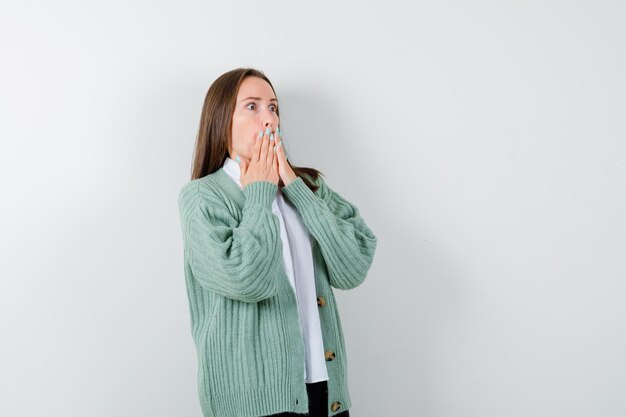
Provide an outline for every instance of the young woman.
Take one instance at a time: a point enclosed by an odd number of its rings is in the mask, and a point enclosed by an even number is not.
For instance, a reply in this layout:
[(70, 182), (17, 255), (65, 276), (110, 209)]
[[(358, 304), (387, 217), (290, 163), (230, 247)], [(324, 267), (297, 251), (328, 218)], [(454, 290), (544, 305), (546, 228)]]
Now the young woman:
[(294, 416), (299, 415), (348, 417), (351, 405), (347, 376), (347, 354), (337, 305), (332, 288), (346, 290), (355, 288), (363, 282), (373, 261), (377, 240), (360, 215), (356, 207), (329, 187), (316, 169), (292, 166), (287, 158), (279, 125), (279, 104), (272, 84), (262, 72), (251, 68), (239, 68), (221, 75), (208, 90), (203, 107), (194, 155), (191, 180), (180, 189), (179, 204), (184, 246), (184, 265), (193, 337), (197, 349), (199, 398), (204, 417)]

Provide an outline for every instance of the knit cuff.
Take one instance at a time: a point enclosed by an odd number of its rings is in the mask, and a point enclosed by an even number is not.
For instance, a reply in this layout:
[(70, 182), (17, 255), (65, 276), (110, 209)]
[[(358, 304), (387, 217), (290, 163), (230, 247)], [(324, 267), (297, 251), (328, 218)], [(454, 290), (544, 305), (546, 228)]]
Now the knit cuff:
[(271, 208), (271, 205), (275, 199), (278, 188), (277, 184), (267, 181), (255, 181), (244, 186), (243, 192), (246, 199), (246, 204), (259, 204), (263, 206)]
[(297, 178), (287, 185), (282, 187), (282, 191), (293, 204), (297, 207), (302, 207), (311, 206), (317, 203), (318, 198), (305, 183), (301, 177), (297, 177)]

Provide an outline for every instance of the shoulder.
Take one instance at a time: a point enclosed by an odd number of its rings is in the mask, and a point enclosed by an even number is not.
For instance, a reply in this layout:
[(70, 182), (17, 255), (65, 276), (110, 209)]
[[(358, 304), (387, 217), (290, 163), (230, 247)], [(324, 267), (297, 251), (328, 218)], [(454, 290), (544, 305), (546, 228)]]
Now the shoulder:
[(180, 188), (178, 196), (178, 203), (181, 208), (188, 205), (201, 202), (210, 203), (218, 202), (221, 200), (219, 196), (223, 193), (220, 192), (220, 185), (217, 179), (217, 171), (216, 171), (201, 178), (191, 180), (186, 183)]
[(179, 203), (183, 203), (183, 202), (195, 197), (198, 193), (200, 179), (194, 179), (186, 183), (181, 187), (178, 195), (178, 199)]
[(314, 193), (319, 197), (326, 202), (329, 208), (342, 217), (345, 218), (349, 217), (359, 212), (358, 208), (341, 193), (340, 193), (328, 184), (326, 180), (319, 174), (317, 180), (309, 176), (312, 182), (320, 187)]

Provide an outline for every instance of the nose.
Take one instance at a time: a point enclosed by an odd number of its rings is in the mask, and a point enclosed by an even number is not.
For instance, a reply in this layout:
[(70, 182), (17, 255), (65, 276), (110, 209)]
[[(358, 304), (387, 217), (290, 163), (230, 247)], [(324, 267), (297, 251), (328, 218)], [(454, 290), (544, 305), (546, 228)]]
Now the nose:
[(269, 127), (272, 132), (274, 132), (276, 127), (278, 124), (278, 118), (276, 114), (271, 112), (272, 111), (266, 110), (268, 111), (262, 112), (259, 115), (263, 123), (263, 128), (264, 130)]
[(272, 133), (275, 132), (275, 128), (274, 123), (267, 121), (269, 122), (265, 122), (264, 126), (264, 130), (265, 129), (269, 127)]

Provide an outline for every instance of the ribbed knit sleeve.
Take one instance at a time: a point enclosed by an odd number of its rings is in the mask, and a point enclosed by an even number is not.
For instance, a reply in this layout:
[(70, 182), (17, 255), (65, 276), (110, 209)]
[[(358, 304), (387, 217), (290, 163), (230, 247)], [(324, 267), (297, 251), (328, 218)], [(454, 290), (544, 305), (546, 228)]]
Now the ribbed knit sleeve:
[(181, 189), (179, 196), (179, 205), (185, 252), (194, 277), (202, 287), (226, 297), (245, 302), (254, 303), (273, 296), (277, 289), (275, 281), (277, 271), (281, 264), (282, 252), (279, 221), (270, 209), (278, 188), (273, 182), (257, 181), (246, 185), (243, 190), (245, 201), (239, 221), (232, 215), (222, 200), (218, 197), (218, 193), (205, 183), (198, 181), (192, 181)]
[(334, 287), (340, 289), (353, 289), (363, 282), (372, 263), (377, 243), (377, 239), (360, 215), (358, 208), (329, 187), (320, 176), (316, 183), (321, 187), (314, 193), (306, 185), (303, 180), (299, 177), (281, 189), (283, 193), (299, 212), (306, 227), (319, 244), (323, 257), (328, 268), (330, 284)]

